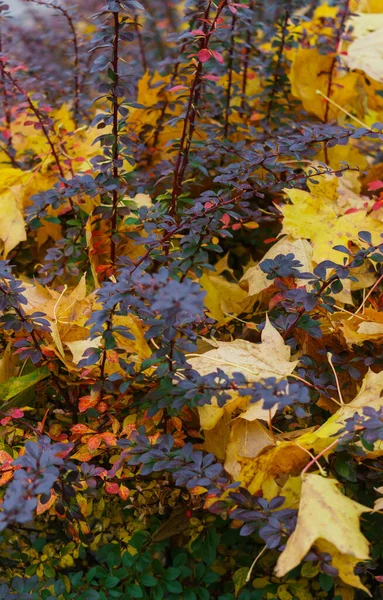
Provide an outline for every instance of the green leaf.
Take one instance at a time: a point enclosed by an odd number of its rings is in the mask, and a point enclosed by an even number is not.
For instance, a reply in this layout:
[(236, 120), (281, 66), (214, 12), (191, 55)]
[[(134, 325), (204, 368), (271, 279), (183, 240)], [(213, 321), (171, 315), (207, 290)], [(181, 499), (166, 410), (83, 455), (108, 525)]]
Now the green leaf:
[(134, 584), (127, 584), (125, 588), (126, 592), (130, 597), (135, 598), (143, 598), (143, 592), (141, 588), (138, 585)]
[(180, 569), (178, 569), (174, 567), (170, 567), (166, 569), (166, 571), (164, 577), (166, 581), (172, 581), (176, 579), (180, 576), (181, 572)]
[(143, 574), (139, 579), (139, 582), (143, 585), (147, 586), (148, 587), (152, 587), (157, 585), (157, 581), (156, 578), (151, 575), (147, 574)]
[(120, 580), (119, 578), (111, 575), (106, 578), (103, 583), (104, 587), (108, 588), (112, 588), (119, 584)]
[(87, 583), (90, 583), (93, 579), (95, 576), (97, 572), (98, 567), (97, 566), (93, 566), (88, 572), (86, 576), (86, 579)]
[[(46, 378), (51, 374), (47, 367), (43, 367), (28, 374), (17, 377), (12, 377), (6, 382), (0, 384), (0, 397), (2, 401), (9, 401), (22, 392), (36, 385), (40, 381)], [(2, 408), (12, 407), (12, 402), (7, 402), (2, 404)]]
[(176, 581), (170, 581), (166, 582), (166, 587), (169, 592), (174, 593), (181, 593), (183, 589), (183, 587), (180, 582)]
[(83, 571), (79, 571), (81, 572), (74, 573), (69, 575), (71, 583), (73, 586), (75, 588), (80, 585), (83, 575)]
[(344, 453), (340, 453), (337, 457), (335, 463), (335, 469), (338, 474), (345, 479), (353, 483), (357, 483), (356, 467), (349, 457)]
[(233, 581), (235, 589), (235, 593), (236, 597), (237, 597), (240, 591), (246, 584), (246, 579), (249, 571), (249, 567), (243, 567), (239, 569), (234, 572), (233, 577)]
[(79, 600), (99, 600), (100, 596), (99, 592), (97, 590), (93, 589), (89, 589), (84, 592), (83, 592), (79, 598)]
[(52, 566), (48, 565), (44, 565), (43, 567), (45, 576), (48, 578), (55, 577), (55, 570)]
[(213, 563), (216, 558), (216, 550), (218, 545), (219, 539), (219, 535), (213, 530), (209, 530), (207, 537), (203, 544), (202, 553), (203, 560), (209, 565)]
[(164, 593), (165, 593), (163, 588), (161, 585), (157, 585), (159, 586), (154, 587), (151, 592), (151, 596), (152, 600), (162, 600), (164, 597)]
[(320, 585), (322, 590), (326, 592), (329, 592), (332, 588), (334, 584), (334, 581), (332, 577), (324, 573), (320, 573), (319, 580)]

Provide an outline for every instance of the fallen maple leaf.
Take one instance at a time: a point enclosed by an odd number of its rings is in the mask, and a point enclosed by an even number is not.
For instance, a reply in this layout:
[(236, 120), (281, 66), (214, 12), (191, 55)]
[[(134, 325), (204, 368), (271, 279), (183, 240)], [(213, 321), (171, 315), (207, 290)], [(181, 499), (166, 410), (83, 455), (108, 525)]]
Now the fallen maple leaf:
[(241, 313), (248, 312), (251, 310), (254, 304), (254, 300), (249, 297), (252, 294), (247, 294), (245, 290), (241, 288), (237, 282), (229, 282), (223, 276), (209, 272), (205, 272), (200, 279), (199, 283), (206, 293), (204, 300), (205, 305), (211, 315), (217, 322), (219, 326), (226, 324), (232, 320), (231, 315), (235, 316)]
[[(302, 266), (297, 269), (301, 272), (312, 272), (313, 268), (312, 261), (313, 250), (309, 242), (305, 239), (295, 239), (291, 236), (287, 235), (277, 241), (268, 251), (260, 262), (269, 259), (274, 259), (277, 255), (281, 254), (285, 255), (290, 253), (294, 254), (294, 258), (300, 262)], [(239, 283), (248, 285), (248, 292), (250, 296), (256, 295), (274, 283), (267, 278), (267, 274), (263, 272), (258, 264), (247, 270)], [(297, 279), (297, 286), (307, 284), (307, 280), (301, 280)]]
[(18, 198), (21, 186), (15, 186), (0, 194), (0, 202), (2, 214), (0, 221), (0, 239), (3, 243), (3, 254), (5, 258), (21, 241), (27, 240), (24, 217), (18, 202)]
[(325, 478), (316, 474), (308, 474), (303, 479), (297, 526), (295, 530), (288, 540), (285, 548), (278, 560), (275, 572), (278, 577), (282, 577), (298, 565), (304, 558), (314, 544), (318, 544), (319, 548), (329, 552), (329, 544), (337, 550), (334, 566), (339, 569), (339, 575), (345, 583), (358, 587), (369, 593), (358, 577), (354, 575), (353, 568), (357, 563), (369, 559), (369, 545), (367, 540), (360, 531), (359, 520), (362, 513), (371, 511), (371, 509), (356, 502), (341, 493), (336, 480)]
[(359, 232), (367, 229), (371, 234), (373, 244), (380, 244), (382, 223), (368, 214), (366, 210), (361, 210), (343, 215), (341, 206), (337, 202), (338, 197), (337, 182), (333, 179), (317, 177), (320, 181), (319, 185), (309, 184), (310, 192), (296, 189), (286, 189), (285, 191), (292, 204), (286, 204), (279, 209), (284, 216), (282, 234), (287, 234), (296, 239), (309, 239), (313, 248), (313, 260), (317, 263), (326, 260), (332, 260), (337, 263), (341, 263), (343, 254), (337, 250), (333, 250), (334, 246), (342, 245), (347, 247), (348, 241), (353, 241), (356, 245), (360, 245)]
[[(290, 361), (291, 350), (266, 316), (266, 324), (262, 332), (260, 344), (255, 344), (245, 340), (238, 339), (232, 342), (218, 342), (218, 347), (198, 356), (193, 355), (189, 361), (193, 368), (203, 376), (214, 372), (219, 368), (231, 377), (236, 373), (242, 373), (247, 382), (256, 382), (268, 377), (282, 378), (292, 373), (297, 365), (297, 361)], [(232, 412), (238, 405), (247, 410), (248, 398), (236, 395), (223, 407), (218, 407), (216, 399), (213, 398), (212, 404), (199, 407), (201, 427), (208, 430), (213, 428), (224, 414), (225, 410)], [(260, 400), (258, 418), (268, 419), (271, 411), (263, 410)]]
[[(312, 448), (318, 453), (322, 451), (336, 440), (336, 434), (341, 431), (345, 423), (346, 419), (352, 417), (355, 413), (362, 414), (365, 405), (378, 410), (383, 406), (383, 398), (380, 396), (383, 389), (383, 372), (377, 373), (369, 370), (363, 380), (362, 385), (358, 393), (350, 403), (345, 404), (324, 423), (317, 431), (304, 434), (295, 440), (301, 446), (307, 448)], [(381, 443), (379, 441), (375, 446), (380, 447)], [(383, 450), (376, 450), (381, 454)], [(365, 456), (370, 456), (370, 453)], [(333, 452), (334, 446), (331, 450)]]
[[(306, 111), (323, 119), (326, 112), (326, 104), (323, 97), (316, 92), (317, 89), (327, 96), (328, 88), (328, 74), (331, 70), (333, 58), (330, 54), (321, 53), (318, 48), (311, 48), (297, 47), (291, 56), (292, 62), (289, 77), (291, 84), (291, 93), (302, 102), (303, 106)], [(332, 69), (333, 76), (331, 92), (331, 99), (341, 107), (356, 109), (360, 104), (358, 82), (359, 84), (359, 75), (355, 73), (347, 73), (341, 70)], [(331, 119), (338, 115), (341, 110), (332, 103), (329, 110)]]
[(347, 54), (342, 59), (349, 69), (358, 69), (363, 71), (370, 77), (376, 81), (383, 82), (383, 55), (381, 43), (383, 32), (383, 14), (358, 14), (351, 17), (348, 21), (348, 25), (352, 27), (353, 40), (347, 49)]

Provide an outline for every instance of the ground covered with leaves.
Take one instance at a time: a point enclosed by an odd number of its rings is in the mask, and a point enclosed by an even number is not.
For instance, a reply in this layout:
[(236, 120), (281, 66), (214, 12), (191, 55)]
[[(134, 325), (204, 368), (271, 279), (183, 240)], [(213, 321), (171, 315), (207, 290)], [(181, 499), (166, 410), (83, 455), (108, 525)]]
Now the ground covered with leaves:
[(140, 598), (150, 600), (294, 600), (383, 598), (383, 516), (383, 124), (383, 5), (381, 0), (242, 0), (171, 0), (80, 2), (75, 7), (49, 0), (25, 0), (24, 19), (12, 17), (6, 4), (0, 3), (0, 552), (0, 599), (99, 600)]

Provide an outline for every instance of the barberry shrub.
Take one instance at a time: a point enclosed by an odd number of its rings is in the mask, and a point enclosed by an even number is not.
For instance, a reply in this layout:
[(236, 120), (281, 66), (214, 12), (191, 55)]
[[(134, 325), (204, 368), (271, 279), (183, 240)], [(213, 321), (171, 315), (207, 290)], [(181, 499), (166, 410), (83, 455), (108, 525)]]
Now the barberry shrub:
[(207, 600), (287, 600), (380, 598), (383, 579), (382, 514), (383, 506), (383, 350), (383, 171), (382, 162), (383, 64), (378, 50), (383, 30), (383, 7), (380, 0), (262, 0), (149, 0), (79, 1), (77, 7), (53, 0), (24, 0), (24, 13), (16, 17), (0, 2), (0, 250), (0, 499), (0, 598), (106, 600), (112, 598)]

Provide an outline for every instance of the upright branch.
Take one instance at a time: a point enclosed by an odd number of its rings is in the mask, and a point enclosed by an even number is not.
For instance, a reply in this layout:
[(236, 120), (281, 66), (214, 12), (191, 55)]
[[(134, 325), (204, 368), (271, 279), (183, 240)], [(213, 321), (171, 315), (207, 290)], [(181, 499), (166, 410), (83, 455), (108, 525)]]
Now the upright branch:
[(143, 36), (142, 35), (141, 26), (138, 19), (138, 18), (137, 14), (134, 18), (134, 26), (137, 37), (139, 49), (142, 65), (144, 72), (146, 72), (148, 68), (148, 66), (145, 52)]
[[(119, 78), (118, 67), (119, 69), (119, 33), (120, 25), (118, 12), (113, 12), (113, 19), (114, 32), (113, 39), (113, 56), (112, 61), (113, 81), (111, 93), (112, 99), (112, 134), (113, 138), (112, 153), (112, 172), (114, 181), (117, 186), (119, 178), (119, 169), (118, 165), (119, 157), (119, 147), (118, 130), (119, 120), (118, 116), (119, 110), (118, 92)], [(111, 240), (111, 253), (110, 255), (112, 266), (115, 266), (116, 258), (116, 243), (114, 237), (117, 226), (117, 214), (119, 194), (117, 187), (114, 187), (112, 194), (112, 210), (111, 227), (112, 231)]]
[(63, 170), (57, 150), (51, 137), (51, 133), (57, 135), (52, 123), (49, 124), (50, 129), (49, 129), (44, 116), (37, 106), (33, 102), (28, 94), (8, 70), (4, 70), (5, 77), (7, 78), (20, 94), (24, 96), (31, 111), (36, 118), (49, 146), (53, 157), (60, 175), (65, 180), (65, 174)]
[[(331, 64), (329, 73), (327, 89), (327, 98), (325, 107), (324, 120), (326, 124), (329, 120), (330, 104), (330, 100), (332, 92), (333, 80), (336, 69), (337, 61), (337, 53), (344, 31), (345, 23), (350, 11), (349, 5), (351, 0), (345, 0), (343, 8), (340, 13), (340, 18), (339, 25), (336, 32), (334, 47), (334, 53)], [(325, 161), (328, 165), (329, 160), (327, 144), (324, 144), (324, 153)]]
[[(244, 112), (248, 73), (250, 56), (251, 46), (252, 32), (252, 28), (250, 25), (247, 29), (245, 41), (245, 51), (243, 61), (242, 85), (241, 88), (241, 110), (240, 115), (242, 116)], [(253, 12), (254, 6), (253, 0), (249, 0), (249, 10)]]
[[(331, 64), (329, 74), (327, 89), (327, 97), (330, 98), (332, 91), (333, 80), (337, 63), (337, 53), (344, 31), (345, 23), (347, 18), (349, 14), (349, 8), (350, 0), (345, 0), (343, 8), (340, 14), (340, 19), (336, 34), (334, 48), (334, 55)], [(324, 122), (327, 123), (329, 119), (330, 104), (327, 100), (326, 104), (324, 118)]]
[(274, 71), (273, 81), (268, 104), (267, 108), (266, 117), (268, 122), (270, 122), (271, 115), (275, 97), (279, 89), (280, 73), (286, 41), (287, 31), (287, 27), (290, 15), (288, 10), (286, 10), (281, 29), (281, 38), (277, 55), (277, 60)]
[(3, 105), (4, 117), (6, 133), (7, 140), (6, 141), (8, 148), (12, 146), (11, 117), (11, 113), (10, 108), (7, 88), (5, 71), (6, 67), (6, 60), (3, 54), (3, 40), (2, 21), (0, 18), (0, 71), (1, 89)]
[[(162, 106), (161, 111), (156, 124), (153, 136), (152, 147), (152, 152), (148, 159), (148, 164), (151, 164), (152, 158), (158, 144), (159, 137), (161, 133), (163, 128), (165, 115), (169, 104), (169, 100), (165, 99)], [(173, 86), (178, 76), (180, 63), (179, 60), (176, 60), (174, 68), (172, 74), (170, 82), (170, 88)], [(179, 52), (179, 57), (182, 56), (186, 49), (188, 44), (187, 40), (182, 45)], [(194, 25), (194, 18), (190, 22), (189, 30), (191, 31)]]
[(228, 66), (228, 82), (226, 92), (225, 118), (224, 127), (224, 138), (227, 138), (229, 124), (230, 104), (232, 88), (233, 68), (234, 57), (235, 43), (235, 34), (236, 14), (234, 13), (232, 17), (231, 30), (230, 44)]
[(78, 38), (74, 22), (72, 17), (66, 9), (59, 5), (48, 2), (44, 0), (24, 0), (24, 1), (51, 8), (61, 13), (67, 21), (71, 34), (73, 49), (73, 118), (76, 129), (79, 123), (80, 105), (80, 92), (81, 88), (80, 81), (79, 48)]
[[(189, 161), (189, 155), (195, 129), (196, 118), (201, 94), (201, 87), (203, 71), (203, 61), (199, 60), (195, 71), (189, 95), (189, 98), (184, 118), (183, 126), (174, 171), (172, 191), (169, 213), (173, 217), (177, 211), (178, 199), (182, 191), (184, 175)], [(201, 51), (208, 50), (211, 36), (215, 30), (222, 11), (228, 3), (228, 0), (222, 0), (219, 4), (214, 19), (209, 23), (209, 15), (212, 2), (208, 1), (203, 18), (204, 35), (201, 36), (200, 46), (198, 54), (201, 57)]]

